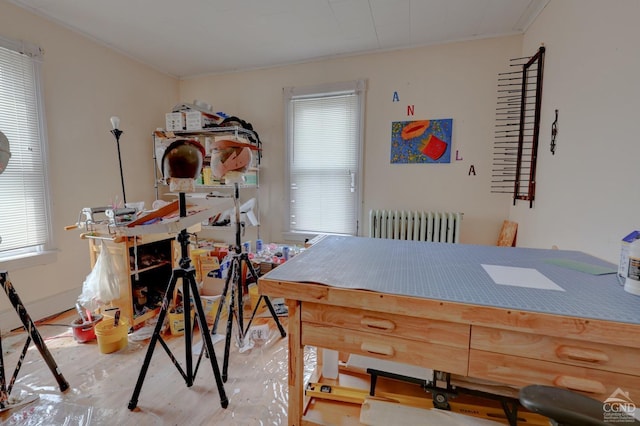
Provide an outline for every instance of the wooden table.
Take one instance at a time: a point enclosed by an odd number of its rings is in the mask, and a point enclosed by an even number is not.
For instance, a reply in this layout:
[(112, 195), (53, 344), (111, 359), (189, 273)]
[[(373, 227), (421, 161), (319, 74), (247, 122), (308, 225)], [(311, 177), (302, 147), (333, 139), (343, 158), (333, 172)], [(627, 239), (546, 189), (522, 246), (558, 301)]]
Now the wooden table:
[[(631, 400), (640, 401), (640, 297), (624, 292), (615, 275), (616, 266), (579, 252), (372, 239), (356, 237), (329, 237), (260, 278), (259, 289), (263, 295), (286, 298), (289, 310), (289, 425), (304, 424), (303, 346), (308, 345), (416, 365), (472, 378), (483, 379), (518, 387), (537, 383), (569, 388), (603, 401), (619, 389), (629, 393)], [(491, 266), (519, 272), (537, 271), (560, 288), (555, 290), (496, 284), (487, 271)]]

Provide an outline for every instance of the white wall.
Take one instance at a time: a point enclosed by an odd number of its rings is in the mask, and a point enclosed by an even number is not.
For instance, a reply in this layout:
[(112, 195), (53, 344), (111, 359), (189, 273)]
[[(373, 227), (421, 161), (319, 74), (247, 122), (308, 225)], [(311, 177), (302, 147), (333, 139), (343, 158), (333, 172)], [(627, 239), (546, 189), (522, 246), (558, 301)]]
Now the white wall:
[[(10, 278), (31, 316), (36, 319), (68, 309), (73, 306), (86, 276), (90, 270), (87, 242), (79, 239), (80, 231), (64, 231), (65, 226), (75, 223), (81, 208), (108, 205), (115, 196), (122, 196), (115, 140), (110, 133), (110, 115), (120, 115), (122, 131), (121, 146), (127, 201), (145, 200), (148, 206), (154, 200), (151, 132), (157, 127), (163, 126), (165, 111), (177, 102), (178, 86), (177, 81), (63, 28), (0, 0), (0, 34), (5, 37), (33, 42), (44, 49), (43, 78), (45, 111), (48, 129), (50, 185), (53, 198), (53, 224), (58, 250), (56, 263), (25, 269), (9, 269)], [(19, 325), (18, 318), (5, 296), (0, 295), (0, 318), (3, 330)], [(1, 262), (0, 269), (8, 269)]]
[[(285, 229), (285, 155), (284, 112), (282, 88), (353, 80), (361, 78), (367, 79), (364, 161), (364, 200), (361, 233), (366, 235), (369, 208), (417, 209), (464, 212), (461, 242), (480, 244), (495, 244), (502, 221), (508, 217), (510, 198), (502, 194), (490, 194), (491, 165), (496, 99), (497, 74), (507, 68), (509, 58), (520, 56), (522, 37), (508, 37), (328, 60), (255, 71), (193, 78), (180, 82), (180, 101), (191, 102), (196, 99), (211, 103), (216, 111), (223, 111), (251, 122), (264, 143), (264, 157), (260, 199), (262, 226), (262, 238), (266, 241), (283, 241), (282, 233)], [(451, 164), (390, 164), (390, 137), (392, 120), (453, 118), (453, 152)], [(414, 105), (415, 116), (407, 117), (407, 105)], [(394, 91), (398, 93), (401, 102), (393, 102)], [(468, 176), (471, 164), (477, 175)], [(463, 160), (456, 161), (455, 150)]]
[[(535, 205), (533, 210), (523, 203), (511, 209), (510, 218), (519, 222), (518, 245), (548, 248), (555, 244), (562, 249), (580, 250), (617, 263), (620, 249), (620, 239), (634, 229), (640, 229), (640, 168), (637, 163), (640, 156), (640, 50), (638, 44), (640, 37), (640, 3), (636, 0), (619, 0), (608, 2), (593, 0), (552, 0), (524, 36), (523, 53), (532, 54), (543, 42), (547, 49), (545, 61), (541, 132), (538, 162), (538, 180)], [(555, 108), (559, 111), (556, 155), (551, 155), (549, 148), (551, 130)]]

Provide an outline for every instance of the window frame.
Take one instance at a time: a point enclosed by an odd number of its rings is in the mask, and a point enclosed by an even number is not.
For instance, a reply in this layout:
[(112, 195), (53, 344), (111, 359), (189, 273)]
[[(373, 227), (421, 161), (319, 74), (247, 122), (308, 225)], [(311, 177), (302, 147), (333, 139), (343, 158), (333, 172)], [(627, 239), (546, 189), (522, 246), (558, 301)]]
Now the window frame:
[(303, 97), (312, 98), (324, 97), (334, 94), (353, 92), (358, 96), (358, 139), (356, 148), (357, 152), (357, 165), (358, 169), (355, 179), (356, 196), (354, 210), (354, 216), (356, 230), (354, 235), (360, 235), (362, 226), (362, 219), (361, 215), (363, 194), (362, 195), (363, 183), (364, 147), (364, 127), (367, 81), (364, 79), (350, 81), (297, 87), (287, 87), (283, 88), (285, 136), (285, 180), (286, 202), (283, 238), (289, 241), (304, 241), (318, 235), (327, 233), (297, 231), (291, 230), (290, 222), (291, 212), (291, 160), (290, 156), (292, 139), (291, 104), (291, 99)]
[(38, 116), (37, 122), (42, 165), (41, 172), (41, 177), (43, 181), (43, 191), (45, 211), (44, 216), (46, 228), (46, 243), (35, 246), (18, 248), (4, 253), (0, 252), (0, 269), (14, 270), (32, 267), (51, 263), (56, 261), (57, 255), (55, 236), (53, 221), (51, 193), (49, 174), (47, 128), (44, 107), (44, 99), (42, 81), (42, 62), (43, 52), (41, 48), (33, 44), (7, 38), (0, 36), (0, 47), (29, 57), (33, 68), (33, 76), (34, 96), (36, 100), (35, 112)]

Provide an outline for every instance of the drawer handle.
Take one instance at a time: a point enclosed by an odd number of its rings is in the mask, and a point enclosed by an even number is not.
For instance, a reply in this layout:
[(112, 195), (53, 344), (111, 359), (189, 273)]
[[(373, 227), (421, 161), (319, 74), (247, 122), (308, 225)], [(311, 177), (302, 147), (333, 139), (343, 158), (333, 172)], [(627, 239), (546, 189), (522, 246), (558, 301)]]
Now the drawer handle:
[(369, 353), (388, 356), (394, 356), (394, 350), (392, 346), (377, 343), (363, 342), (361, 345), (361, 350)]
[(363, 317), (360, 322), (362, 326), (379, 330), (384, 330), (391, 331), (395, 329), (395, 323), (389, 320), (375, 318), (367, 317)]
[(558, 358), (593, 363), (605, 363), (609, 361), (609, 358), (607, 354), (598, 350), (561, 345), (556, 351)]
[(589, 393), (598, 394), (604, 394), (606, 390), (605, 386), (601, 383), (597, 381), (583, 378), (574, 377), (570, 376), (560, 375), (553, 381), (554, 385), (572, 390)]

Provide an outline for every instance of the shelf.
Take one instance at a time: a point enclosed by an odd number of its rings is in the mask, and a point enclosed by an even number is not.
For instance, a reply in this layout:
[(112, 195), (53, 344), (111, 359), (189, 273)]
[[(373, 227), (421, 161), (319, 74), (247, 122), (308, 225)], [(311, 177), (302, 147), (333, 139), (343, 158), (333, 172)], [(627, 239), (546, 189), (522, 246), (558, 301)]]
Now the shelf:
[[(196, 188), (199, 189), (214, 189), (218, 188), (227, 189), (231, 189), (235, 188), (235, 184), (231, 184), (209, 185), (202, 185), (196, 184)], [(260, 187), (256, 184), (238, 184), (238, 187), (241, 189), (255, 188), (256, 189)]]
[(142, 268), (138, 268), (137, 272), (135, 269), (135, 266), (130, 266), (131, 272), (132, 270), (131, 275), (135, 275), (137, 273), (142, 273), (162, 267), (162, 266), (171, 265), (171, 261), (163, 261), (156, 264), (146, 267)]
[[(205, 230), (217, 231), (230, 232), (236, 232), (236, 227), (234, 222), (233, 224), (221, 226), (207, 225), (202, 225), (202, 229)], [(260, 225), (251, 225), (245, 224), (244, 228), (245, 232), (250, 231), (252, 230), (250, 229), (258, 229)]]
[[(235, 188), (235, 184), (223, 184), (207, 185), (195, 183), (195, 189), (210, 189), (214, 190), (218, 188), (225, 189), (231, 189)], [(252, 188), (256, 189), (260, 188), (258, 184), (238, 184), (239, 189), (243, 189)], [(170, 186), (163, 181), (160, 181), (155, 184), (158, 186), (163, 186), (167, 187)], [(166, 192), (165, 195), (178, 195), (178, 193), (170, 192)]]
[(136, 326), (140, 324), (149, 319), (153, 318), (158, 315), (160, 311), (160, 307), (158, 307), (148, 311), (141, 315), (135, 316), (134, 314), (134, 324), (132, 325)]
[[(231, 240), (226, 235), (236, 230), (234, 222), (229, 226), (211, 226), (207, 224), (219, 220), (221, 216), (227, 219), (235, 207), (234, 189), (246, 191), (242, 198), (241, 210), (248, 203), (253, 203), (247, 213), (252, 215), (243, 221), (250, 227), (259, 229), (260, 223), (259, 203), (260, 173), (260, 165), (262, 154), (262, 143), (255, 131), (236, 125), (222, 127), (215, 127), (192, 131), (180, 130), (172, 131), (158, 130), (153, 133), (154, 157), (154, 186), (157, 199), (168, 199), (176, 194), (168, 191), (168, 185), (161, 173), (161, 166), (157, 161), (163, 157), (164, 151), (170, 142), (186, 137), (196, 139), (209, 151), (203, 160), (203, 166), (192, 193), (186, 194), (188, 201), (193, 201), (199, 204), (211, 206), (210, 212), (194, 215), (200, 220), (194, 221), (190, 217), (182, 219), (177, 223), (152, 224), (125, 231), (128, 236), (144, 234), (157, 231), (173, 233), (184, 229), (184, 225), (199, 225), (201, 230), (222, 232), (225, 241)], [(242, 171), (238, 164), (232, 164), (240, 169), (226, 175), (228, 179), (214, 179), (210, 165), (212, 149), (222, 149), (223, 144), (215, 145), (215, 139), (235, 139), (246, 141), (249, 146), (243, 144), (237, 147), (233, 144), (224, 145), (224, 150), (233, 149), (251, 149), (252, 159)]]
[(188, 130), (190, 131), (182, 130), (176, 130), (172, 131), (166, 130), (162, 132), (166, 137), (171, 137), (167, 135), (173, 134), (177, 136), (214, 136), (221, 133), (231, 133), (242, 134), (251, 136), (258, 141), (258, 135), (253, 131), (240, 126), (226, 126), (224, 127), (214, 127), (206, 128), (199, 130)]
[[(127, 319), (134, 328), (136, 328), (150, 318), (154, 317), (159, 311), (158, 305), (171, 277), (176, 254), (174, 246), (175, 238), (168, 234), (157, 233), (135, 238), (127, 238), (117, 241), (105, 241), (89, 240), (90, 256), (92, 269), (95, 265), (101, 249), (107, 249), (113, 256), (113, 260), (117, 266), (120, 293), (118, 298), (110, 301), (109, 306), (120, 308), (122, 317)], [(136, 315), (136, 310), (143, 309), (135, 293), (136, 289), (146, 289), (146, 299), (142, 304), (147, 307), (148, 311), (141, 315)], [(118, 235), (123, 235), (119, 232), (127, 226), (117, 228)], [(136, 271), (136, 261), (139, 269)]]

